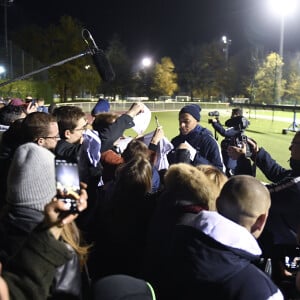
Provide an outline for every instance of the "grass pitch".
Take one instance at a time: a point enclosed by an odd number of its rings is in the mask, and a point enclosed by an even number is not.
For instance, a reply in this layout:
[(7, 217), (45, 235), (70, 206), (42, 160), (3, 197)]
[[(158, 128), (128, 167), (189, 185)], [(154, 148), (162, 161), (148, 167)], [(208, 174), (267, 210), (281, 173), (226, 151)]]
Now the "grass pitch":
[[(247, 117), (250, 122), (250, 126), (245, 130), (245, 135), (252, 138), (258, 143), (259, 147), (264, 147), (279, 164), (285, 168), (289, 168), (289, 161), (290, 153), (288, 149), (295, 132), (289, 130), (286, 134), (282, 134), (282, 130), (289, 128), (293, 121), (293, 112), (274, 112), (263, 110), (254, 112), (244, 111), (244, 116)], [(170, 140), (179, 133), (178, 118), (178, 111), (163, 111), (158, 112), (152, 112), (152, 117), (146, 133), (153, 131), (155, 129), (156, 125), (154, 116), (157, 115), (160, 124), (163, 128), (166, 137)], [(209, 129), (215, 134), (213, 127), (208, 122), (208, 112), (211, 110), (201, 110), (201, 116), (200, 125)], [(220, 110), (220, 121), (222, 125), (230, 116), (231, 109), (229, 110)], [(258, 168), (257, 171), (257, 178), (262, 181), (269, 182)], [(128, 130), (124, 133), (129, 136), (134, 136), (137, 134), (131, 130)], [(219, 144), (222, 141), (223, 137), (217, 134)]]

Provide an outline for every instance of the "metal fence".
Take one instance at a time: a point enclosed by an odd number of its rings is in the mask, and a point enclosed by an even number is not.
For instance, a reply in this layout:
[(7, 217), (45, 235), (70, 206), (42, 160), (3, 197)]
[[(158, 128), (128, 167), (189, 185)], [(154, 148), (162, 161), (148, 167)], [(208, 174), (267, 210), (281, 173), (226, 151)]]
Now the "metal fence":
[[(203, 103), (195, 102), (171, 102), (171, 103), (152, 101), (154, 102), (143, 102), (151, 111), (171, 111), (173, 110), (178, 111), (184, 106), (188, 104), (195, 104), (200, 105), (202, 109), (212, 109), (210, 110), (219, 109), (226, 109), (229, 107), (229, 103), (207, 103), (201, 102)], [(120, 102), (110, 102), (110, 111), (122, 112), (127, 111), (131, 106), (133, 102), (127, 102), (124, 101)], [(90, 113), (94, 106), (95, 106), (96, 102), (69, 102), (67, 103), (58, 103), (57, 106), (66, 105), (75, 105), (81, 107), (85, 113)]]

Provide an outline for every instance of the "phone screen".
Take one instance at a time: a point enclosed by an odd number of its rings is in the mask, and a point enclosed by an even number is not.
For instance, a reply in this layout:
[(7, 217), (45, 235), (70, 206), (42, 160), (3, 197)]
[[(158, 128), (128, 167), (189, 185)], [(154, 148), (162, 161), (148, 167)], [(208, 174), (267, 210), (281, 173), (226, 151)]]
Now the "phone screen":
[(65, 160), (55, 160), (56, 182), (56, 188), (61, 191), (62, 191), (64, 195), (71, 195), (74, 193), (80, 194), (80, 181), (79, 176), (78, 165), (75, 163), (66, 162)]

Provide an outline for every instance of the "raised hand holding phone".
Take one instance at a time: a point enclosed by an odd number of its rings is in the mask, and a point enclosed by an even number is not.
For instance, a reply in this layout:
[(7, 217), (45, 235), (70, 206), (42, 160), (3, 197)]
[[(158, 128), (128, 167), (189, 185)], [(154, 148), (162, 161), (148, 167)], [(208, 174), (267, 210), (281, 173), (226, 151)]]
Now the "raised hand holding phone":
[[(59, 201), (55, 196), (52, 201), (45, 206), (45, 215), (44, 224), (50, 231), (57, 240), (60, 236), (61, 232), (63, 226), (72, 222), (78, 217), (78, 214), (69, 214), (69, 206), (62, 201)], [(79, 213), (87, 208), (87, 193), (83, 188), (80, 192), (80, 198), (77, 202), (77, 209)]]
[(80, 198), (80, 183), (79, 176), (78, 167), (76, 163), (70, 163), (63, 160), (55, 160), (56, 180), (57, 196), (58, 200), (63, 202), (69, 207), (68, 214), (75, 214), (79, 213), (77, 206), (77, 202)]

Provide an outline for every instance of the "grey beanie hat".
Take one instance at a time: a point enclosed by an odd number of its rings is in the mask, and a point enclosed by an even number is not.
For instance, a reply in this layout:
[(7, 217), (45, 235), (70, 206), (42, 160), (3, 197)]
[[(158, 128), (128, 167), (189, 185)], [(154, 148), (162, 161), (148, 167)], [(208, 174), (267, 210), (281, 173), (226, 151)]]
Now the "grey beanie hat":
[(9, 170), (7, 182), (7, 203), (13, 207), (24, 207), (33, 209), (44, 212), (44, 206), (51, 201), (51, 200), (56, 194), (55, 171), (54, 154), (47, 149), (40, 146), (34, 143), (27, 143), (18, 147), (15, 153)]

